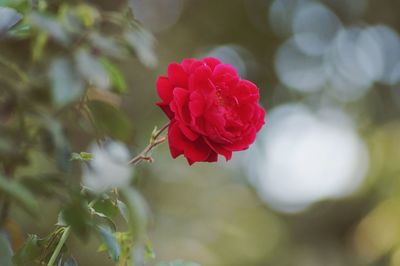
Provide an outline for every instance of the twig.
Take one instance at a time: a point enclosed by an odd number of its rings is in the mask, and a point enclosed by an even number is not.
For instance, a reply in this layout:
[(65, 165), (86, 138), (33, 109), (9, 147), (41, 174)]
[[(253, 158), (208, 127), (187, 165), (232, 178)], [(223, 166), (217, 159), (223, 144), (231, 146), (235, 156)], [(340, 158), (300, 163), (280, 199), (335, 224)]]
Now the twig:
[(128, 164), (133, 164), (135, 165), (142, 161), (142, 160), (151, 162), (153, 161), (152, 157), (148, 155), (150, 151), (151, 151), (157, 146), (162, 143), (166, 140), (166, 137), (160, 137), (161, 134), (168, 128), (169, 124), (170, 123), (168, 123), (158, 130), (154, 132), (153, 130), (153, 133), (151, 137), (150, 142), (145, 148), (145, 149), (136, 156), (129, 161)]

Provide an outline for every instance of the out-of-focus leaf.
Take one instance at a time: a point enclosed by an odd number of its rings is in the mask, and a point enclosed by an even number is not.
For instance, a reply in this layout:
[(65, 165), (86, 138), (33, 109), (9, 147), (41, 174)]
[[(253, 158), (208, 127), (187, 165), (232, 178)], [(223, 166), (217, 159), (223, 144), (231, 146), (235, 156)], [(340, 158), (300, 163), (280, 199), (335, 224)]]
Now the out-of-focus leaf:
[(75, 60), (79, 71), (88, 83), (93, 84), (96, 88), (101, 89), (108, 89), (110, 86), (110, 80), (108, 74), (106, 70), (97, 58), (84, 49), (81, 49), (75, 53)]
[(160, 263), (156, 265), (159, 266), (199, 266), (201, 265), (193, 262), (185, 262), (181, 260), (178, 260), (178, 261), (167, 263)]
[(39, 174), (41, 175), (33, 176), (25, 176), (19, 180), (20, 183), (29, 190), (36, 195), (41, 195), (47, 197), (53, 196), (56, 192), (56, 187), (60, 187), (64, 188), (64, 177), (56, 175), (57, 174)]
[(78, 236), (84, 239), (87, 237), (89, 230), (89, 225), (90, 217), (89, 210), (85, 201), (81, 197), (77, 197), (62, 211), (62, 218), (67, 225), (71, 226), (71, 228), (76, 234)]
[(38, 205), (36, 200), (29, 190), (28, 190), (23, 186), (21, 184), (14, 180), (10, 180), (0, 175), (0, 191), (17, 202), (27, 211), (32, 214), (36, 213), (38, 209)]
[(116, 238), (110, 229), (104, 226), (98, 226), (98, 230), (104, 244), (106, 245), (109, 255), (114, 262), (117, 262), (119, 258), (121, 253), (121, 249), (119, 244)]
[(151, 242), (150, 241), (146, 241), (144, 248), (145, 254), (145, 259), (154, 259), (156, 256)]
[(85, 4), (80, 4), (75, 8), (75, 12), (80, 20), (81, 20), (83, 25), (88, 28), (92, 27), (96, 22), (100, 16), (99, 12), (95, 7)]
[(31, 27), (29, 24), (21, 22), (10, 29), (8, 30), (7, 35), (8, 36), (15, 38), (22, 38), (20, 39), (27, 38), (30, 34)]
[(127, 85), (123, 74), (116, 65), (115, 65), (109, 60), (105, 58), (101, 58), (101, 62), (105, 68), (108, 73), (108, 74), (111, 79), (112, 84), (114, 89), (119, 93), (126, 93), (127, 91)]
[(58, 107), (62, 107), (74, 101), (82, 95), (84, 88), (84, 84), (82, 80), (78, 74), (74, 69), (72, 65), (67, 59), (63, 58), (57, 58), (51, 63), (49, 71), (49, 75), (52, 87), (52, 94), (54, 103)]
[(94, 223), (98, 225), (106, 225), (113, 231), (111, 232), (116, 232), (117, 228), (116, 225), (112, 219), (108, 217), (101, 213), (97, 212), (94, 211), (93, 214), (95, 215), (94, 218)]
[(56, 225), (59, 226), (68, 226), (67, 222), (66, 222), (64, 217), (64, 213), (62, 211), (58, 214), (57, 221)]
[(3, 33), (4, 33), (13, 26), (19, 22), (22, 18), (22, 14), (18, 13), (15, 9), (7, 7), (0, 7), (0, 37), (1, 37)]
[(36, 12), (32, 12), (29, 17), (29, 21), (33, 24), (32, 25), (45, 32), (53, 39), (59, 43), (66, 46), (70, 43), (70, 38), (68, 34), (58, 21), (54, 18), (53, 17)]
[(151, 33), (142, 28), (138, 28), (135, 30), (128, 31), (124, 33), (124, 37), (129, 46), (135, 51), (140, 61), (146, 66), (150, 68), (155, 68), (158, 63), (158, 61), (154, 51), (155, 40)]
[(85, 152), (82, 152), (78, 153), (72, 153), (71, 155), (71, 159), (69, 160), (73, 161), (76, 160), (86, 162), (84, 161), (89, 161), (93, 159), (93, 154), (91, 153)]
[(96, 126), (103, 132), (107, 135), (115, 139), (126, 141), (131, 137), (132, 127), (130, 122), (126, 115), (114, 107), (106, 103), (99, 101), (88, 101), (88, 106), (93, 116)]
[(127, 207), (125, 203), (119, 200), (117, 200), (117, 204), (119, 211), (121, 215), (124, 219), (127, 223), (128, 221), (129, 216), (128, 218), (128, 216)]
[(114, 218), (118, 213), (118, 207), (113, 203), (111, 199), (101, 199), (103, 200), (99, 200), (94, 204), (93, 208), (96, 212), (101, 213), (110, 218)]
[(128, 220), (131, 231), (134, 239), (143, 239), (144, 234), (146, 229), (146, 226), (148, 218), (148, 208), (145, 201), (139, 193), (139, 192), (134, 189), (130, 188), (125, 188), (120, 191), (125, 201), (127, 208)]
[(32, 50), (32, 57), (34, 61), (38, 61), (39, 60), (42, 58), (44, 49), (46, 45), (48, 38), (48, 37), (47, 33), (43, 32), (41, 32), (35, 36), (34, 42)]
[(78, 266), (78, 264), (74, 257), (70, 257), (66, 258), (67, 259), (62, 258), (58, 261), (57, 266)]
[(12, 266), (12, 253), (11, 246), (8, 240), (4, 234), (0, 232), (0, 265), (3, 266)]
[(12, 259), (14, 264), (18, 266), (31, 265), (34, 260), (39, 257), (39, 256), (41, 252), (41, 248), (39, 244), (39, 240), (37, 236), (35, 235), (29, 235), (23, 247), (19, 249)]
[(118, 44), (116, 40), (112, 38), (103, 36), (97, 33), (91, 33), (88, 38), (92, 45), (94, 47), (99, 50), (103, 54), (111, 57), (118, 58), (123, 58), (127, 56), (128, 52), (125, 47), (122, 46)]
[(134, 243), (131, 232), (115, 232), (114, 235), (118, 241), (119, 245), (120, 245), (121, 251), (120, 257), (118, 263), (118, 265), (133, 265), (133, 255)]

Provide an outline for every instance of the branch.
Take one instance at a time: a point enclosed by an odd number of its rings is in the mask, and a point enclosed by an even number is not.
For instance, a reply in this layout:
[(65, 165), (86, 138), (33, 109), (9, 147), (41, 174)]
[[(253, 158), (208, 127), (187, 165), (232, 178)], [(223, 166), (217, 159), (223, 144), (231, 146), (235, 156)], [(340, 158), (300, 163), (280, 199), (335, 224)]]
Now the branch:
[(152, 162), (153, 160), (151, 156), (149, 156), (149, 154), (155, 147), (164, 142), (165, 142), (166, 138), (165, 136), (161, 137), (159, 136), (168, 128), (169, 124), (170, 123), (168, 123), (158, 130), (156, 128), (153, 132), (151, 137), (150, 142), (145, 148), (145, 149), (136, 156), (129, 161), (128, 164), (132, 164), (136, 165), (142, 161), (147, 161)]

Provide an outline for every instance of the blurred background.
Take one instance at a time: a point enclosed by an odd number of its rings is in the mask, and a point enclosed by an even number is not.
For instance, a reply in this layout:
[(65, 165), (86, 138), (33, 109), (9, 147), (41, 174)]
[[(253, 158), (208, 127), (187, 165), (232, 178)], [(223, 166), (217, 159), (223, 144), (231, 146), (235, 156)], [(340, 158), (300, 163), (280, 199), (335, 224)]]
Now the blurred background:
[[(157, 100), (155, 82), (157, 76), (165, 73), (169, 62), (179, 62), (184, 58), (213, 56), (234, 66), (242, 77), (251, 80), (259, 86), (262, 99), (261, 103), (267, 110), (266, 125), (249, 151), (235, 154), (230, 162), (221, 161), (216, 164), (199, 164), (189, 167), (183, 158), (172, 160), (166, 144), (154, 151), (155, 164), (144, 164), (135, 171), (138, 186), (151, 209), (149, 236), (157, 257), (148, 264), (180, 258), (207, 266), (262, 266), (266, 265), (293, 266), (315, 266), (400, 265), (400, 15), (400, 1), (396, 0), (195, 0), (128, 0), (136, 16), (142, 25), (154, 34), (156, 60), (150, 59), (151, 69), (141, 66), (135, 59), (122, 62), (121, 67), (127, 78), (129, 91), (123, 98), (122, 107), (132, 122), (134, 133), (133, 153), (145, 146), (154, 125), (163, 125), (167, 120), (155, 104)], [(94, 256), (88, 251), (91, 247), (73, 238), (72, 251), (83, 265), (112, 265), (105, 255)], [(35, 221), (25, 221), (25, 231), (34, 230), (45, 233), (54, 222), (55, 207), (47, 201), (48, 214)], [(118, 3), (103, 0), (90, 2), (106, 7)]]

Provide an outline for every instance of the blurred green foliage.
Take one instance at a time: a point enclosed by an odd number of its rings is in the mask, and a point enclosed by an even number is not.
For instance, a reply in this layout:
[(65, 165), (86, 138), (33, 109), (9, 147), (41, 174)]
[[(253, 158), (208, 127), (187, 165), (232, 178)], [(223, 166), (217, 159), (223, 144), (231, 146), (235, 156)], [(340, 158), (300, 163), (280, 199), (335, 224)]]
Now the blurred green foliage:
[[(57, 200), (61, 209), (58, 217), (48, 217), (57, 223), (53, 229), (49, 228), (48, 235), (42, 239), (35, 234), (28, 235), (25, 244), (17, 243), (13, 260), (14, 265), (79, 265), (64, 243), (71, 232), (85, 242), (92, 235), (97, 235), (101, 245), (98, 251), (106, 251), (113, 262), (120, 266), (138, 264), (151, 249), (146, 242), (147, 209), (138, 191), (127, 187), (120, 191), (115, 190), (97, 195), (80, 185), (78, 164), (89, 164), (94, 155), (88, 152), (71, 152), (82, 149), (82, 140), (87, 143), (94, 139), (98, 144), (109, 137), (127, 142), (132, 141), (132, 124), (120, 108), (120, 97), (128, 91), (128, 85), (118, 64), (130, 57), (137, 57), (145, 66), (154, 67), (157, 61), (152, 49), (154, 42), (153, 36), (136, 22), (130, 8), (123, 4), (111, 10), (80, 1), (38, 1), (22, 0), (17, 1), (0, 1), (0, 165), (1, 227), (13, 222), (9, 216), (10, 208), (15, 202), (33, 218), (44, 215), (44, 210), (39, 207), (37, 197), (42, 196), (50, 200)], [(10, 265), (12, 253), (7, 247), (8, 243), (1, 233), (1, 248), (0, 265)], [(121, 232), (114, 221), (120, 213), (128, 226)], [(47, 167), (42, 165), (35, 169), (31, 167), (37, 159), (46, 161)], [(74, 132), (79, 132), (81, 140), (73, 138)], [(13, 238), (13, 233), (7, 230), (3, 232)], [(24, 166), (29, 169), (25, 175)]]
[[(48, 261), (67, 225), (73, 229), (68, 243), (61, 251), (58, 265), (114, 265), (118, 256), (120, 265), (133, 262), (132, 252), (152, 266), (161, 261), (172, 262), (159, 265), (194, 265), (183, 261), (198, 261), (201, 265), (226, 266), (294, 265), (299, 266), (365, 266), (400, 265), (399, 206), (400, 141), (398, 87), (390, 88), (377, 82), (362, 100), (341, 106), (356, 118), (364, 139), (368, 145), (370, 157), (369, 172), (363, 187), (353, 195), (344, 199), (320, 202), (299, 214), (281, 214), (264, 205), (245, 180), (242, 172), (215, 165), (188, 167), (178, 160), (172, 164), (165, 148), (154, 155), (156, 162), (151, 170), (145, 167), (136, 169), (134, 184), (145, 194), (153, 213), (149, 215), (143, 199), (136, 189), (131, 188), (99, 197), (81, 188), (80, 166), (89, 163), (92, 158), (85, 149), (89, 143), (111, 137), (123, 141), (134, 150), (147, 142), (155, 121), (161, 120), (160, 112), (153, 108), (155, 99), (154, 84), (157, 73), (165, 73), (167, 63), (186, 57), (199, 56), (216, 45), (235, 44), (247, 48), (256, 60), (247, 75), (261, 88), (263, 101), (268, 109), (286, 102), (306, 102), (311, 105), (325, 105), (324, 99), (287, 90), (280, 84), (274, 70), (274, 53), (284, 40), (275, 36), (268, 25), (268, 7), (273, 1), (222, 0), (186, 1), (182, 16), (176, 25), (158, 35), (157, 58), (154, 53), (155, 37), (134, 20), (124, 1), (52, 1), (0, 0), (0, 207), (2, 224), (0, 234), (0, 265), (11, 265), (11, 253), (18, 251), (13, 262), (22, 265), (33, 265), (32, 259)], [(370, 1), (364, 20), (369, 23), (384, 23), (400, 31), (398, 11), (400, 7), (398, 0)], [(350, 3), (368, 2), (363, 0), (347, 1), (322, 1), (333, 9), (336, 3), (343, 3), (344, 9), (334, 9), (345, 24), (360, 24), (361, 18), (351, 14)], [(161, 68), (149, 71), (158, 62)]]

